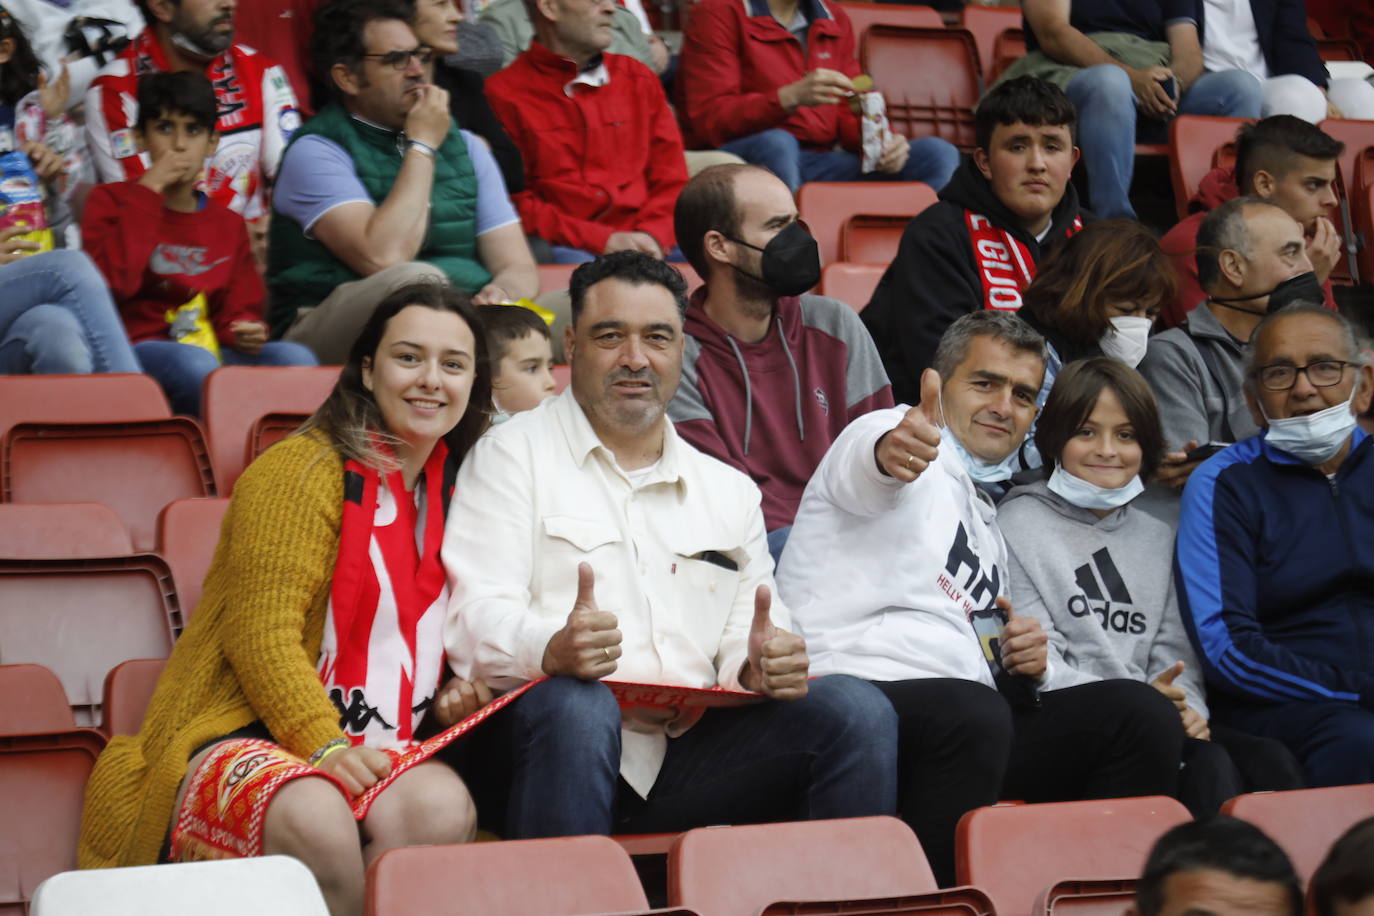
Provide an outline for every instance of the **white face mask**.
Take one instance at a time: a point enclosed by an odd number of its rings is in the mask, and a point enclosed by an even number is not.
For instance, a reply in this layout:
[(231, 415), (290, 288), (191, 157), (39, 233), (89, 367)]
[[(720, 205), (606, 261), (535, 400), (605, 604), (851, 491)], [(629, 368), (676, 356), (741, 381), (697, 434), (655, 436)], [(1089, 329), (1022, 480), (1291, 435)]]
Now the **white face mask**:
[(1144, 485), (1139, 475), (1134, 475), (1127, 484), (1118, 488), (1102, 487), (1071, 474), (1061, 464), (1055, 468), (1047, 484), (1047, 488), (1071, 504), (1084, 509), (1111, 510), (1121, 507), (1140, 495), (1144, 490)]
[(975, 455), (968, 451), (943, 421), (946, 417), (941, 394), (940, 398), (941, 436), (940, 447), (948, 445), (972, 479), (980, 483), (995, 483), (1007, 480), (1019, 469), (1018, 458), (1018, 449), (1013, 449), (1011, 453), (999, 462), (992, 462)]
[(1269, 425), (1264, 437), (1270, 445), (1288, 453), (1310, 466), (1317, 466), (1334, 457), (1346, 443), (1356, 425), (1356, 417), (1351, 409), (1354, 395), (1352, 390), (1352, 395), (1344, 402), (1309, 415), (1276, 419), (1265, 416)]
[(1150, 331), (1154, 321), (1146, 317), (1130, 316), (1119, 316), (1109, 319), (1112, 327), (1100, 340), (1099, 345), (1104, 355), (1118, 360), (1133, 368), (1141, 362), (1147, 351)]

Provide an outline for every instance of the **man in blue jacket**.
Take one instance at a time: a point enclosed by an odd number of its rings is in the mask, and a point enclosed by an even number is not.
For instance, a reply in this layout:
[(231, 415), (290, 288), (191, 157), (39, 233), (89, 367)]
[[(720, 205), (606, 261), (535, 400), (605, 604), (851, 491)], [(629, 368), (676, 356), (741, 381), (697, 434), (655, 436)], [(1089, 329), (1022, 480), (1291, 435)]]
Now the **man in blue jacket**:
[(1347, 319), (1315, 304), (1298, 304), (1269, 315), (1256, 329), (1247, 352), (1246, 393), (1261, 433), (1224, 450), (1195, 470), (1185, 490), (1177, 543), (1176, 572), (1183, 614), (1208, 679), (1213, 716), (1240, 729), (1282, 741), (1301, 759), (1309, 785), (1320, 786), (1374, 782), (1374, 459), (1370, 437), (1356, 426), (1355, 417), (1369, 409), (1374, 373)]

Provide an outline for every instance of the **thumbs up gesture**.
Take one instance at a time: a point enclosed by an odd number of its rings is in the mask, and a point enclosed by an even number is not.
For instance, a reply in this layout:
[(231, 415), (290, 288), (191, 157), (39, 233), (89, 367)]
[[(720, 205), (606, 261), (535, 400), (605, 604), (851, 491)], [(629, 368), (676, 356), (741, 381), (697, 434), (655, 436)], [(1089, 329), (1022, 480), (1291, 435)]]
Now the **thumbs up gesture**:
[(1180, 660), (1158, 675), (1151, 681), (1151, 685), (1162, 693), (1173, 702), (1181, 713), (1187, 708), (1186, 695), (1183, 689), (1174, 683), (1185, 667), (1185, 663)]
[(926, 369), (921, 378), (921, 396), (919, 404), (909, 409), (897, 426), (882, 436), (875, 445), (875, 460), (884, 474), (906, 483), (916, 480), (936, 457), (941, 433), (940, 398), (941, 378), (934, 369)]
[(800, 699), (807, 694), (807, 678), (809, 662), (802, 637), (778, 628), (770, 621), (771, 594), (767, 585), (759, 585), (755, 594), (755, 609), (748, 641), (748, 658), (739, 680), (748, 689), (779, 700)]
[(1047, 668), (1047, 651), (1048, 637), (1037, 618), (1015, 615), (1010, 600), (1005, 597), (998, 597), (995, 604), (1007, 613), (1008, 619), (1000, 634), (1001, 653), (1003, 669), (1009, 674), (1022, 675), (1038, 679), (1044, 674)]
[(552, 676), (564, 675), (586, 680), (595, 680), (612, 674), (617, 668), (616, 659), (620, 658), (622, 637), (615, 614), (598, 609), (594, 593), (594, 572), (590, 564), (583, 562), (578, 565), (578, 587), (576, 601), (564, 627), (551, 637), (545, 649), (541, 666), (545, 674)]

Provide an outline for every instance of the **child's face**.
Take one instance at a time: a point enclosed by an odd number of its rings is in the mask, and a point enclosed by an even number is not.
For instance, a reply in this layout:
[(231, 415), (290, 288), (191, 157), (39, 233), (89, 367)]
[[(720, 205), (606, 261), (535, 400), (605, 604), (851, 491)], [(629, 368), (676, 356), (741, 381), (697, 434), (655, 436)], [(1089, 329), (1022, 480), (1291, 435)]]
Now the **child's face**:
[(141, 148), (148, 153), (153, 164), (163, 157), (172, 154), (183, 154), (197, 163), (207, 159), (214, 151), (218, 141), (218, 134), (212, 130), (208, 130), (188, 114), (163, 111), (136, 133)]
[(493, 397), (498, 408), (512, 414), (531, 409), (555, 392), (555, 384), (552, 372), (553, 360), (550, 340), (531, 331), (524, 336), (509, 342), (505, 353), (500, 360), (492, 381)]

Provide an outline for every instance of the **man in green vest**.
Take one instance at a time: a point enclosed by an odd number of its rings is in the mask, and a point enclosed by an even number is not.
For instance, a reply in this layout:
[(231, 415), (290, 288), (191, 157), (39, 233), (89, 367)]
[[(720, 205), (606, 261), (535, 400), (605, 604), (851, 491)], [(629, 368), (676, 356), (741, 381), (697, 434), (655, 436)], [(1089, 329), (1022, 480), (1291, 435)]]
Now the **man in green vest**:
[(310, 59), (332, 98), (294, 136), (285, 153), (274, 195), (267, 275), (273, 336), (310, 345), (323, 364), (342, 363), (375, 304), (393, 289), (430, 275), (473, 293), (476, 304), (493, 304), (536, 295), (538, 272), (492, 153), (480, 140), (452, 124), (446, 91), (425, 82), (424, 70), (430, 51), (419, 43), (407, 22), (408, 11), (394, 0), (336, 0), (316, 11)]

